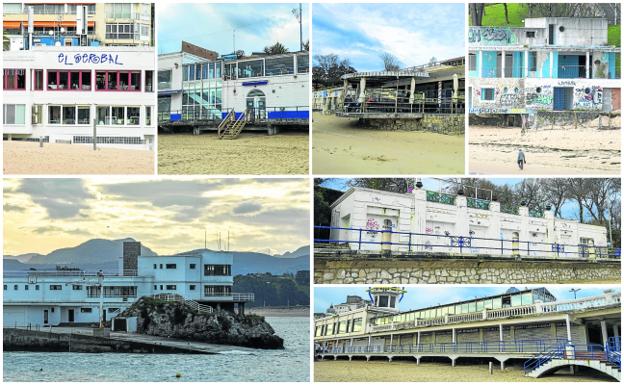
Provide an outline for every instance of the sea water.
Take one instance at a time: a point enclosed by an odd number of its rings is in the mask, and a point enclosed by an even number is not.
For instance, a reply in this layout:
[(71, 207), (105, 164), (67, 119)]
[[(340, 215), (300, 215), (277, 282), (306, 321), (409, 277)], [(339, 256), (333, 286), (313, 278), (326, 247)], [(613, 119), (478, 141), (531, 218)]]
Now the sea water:
[(238, 350), (234, 348), (221, 354), (208, 355), (198, 354), (174, 354), (74, 353), (7, 352), (3, 353), (3, 381), (182, 381), (308, 381), (310, 357), (309, 352), (309, 319), (305, 317), (267, 317), (266, 319), (284, 341), (285, 350), (242, 349)]

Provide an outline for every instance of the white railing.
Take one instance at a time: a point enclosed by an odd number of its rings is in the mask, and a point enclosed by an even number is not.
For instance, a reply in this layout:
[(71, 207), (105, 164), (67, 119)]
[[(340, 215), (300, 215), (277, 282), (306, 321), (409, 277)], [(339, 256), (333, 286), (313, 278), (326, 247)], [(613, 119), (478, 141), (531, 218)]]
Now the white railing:
[(253, 293), (232, 293), (232, 295), (233, 301), (240, 302), (253, 302), (255, 299), (255, 294)]
[(213, 312), (213, 308), (212, 307), (207, 305), (203, 305), (195, 301), (191, 300), (186, 300), (183, 302), (194, 310), (199, 313), (211, 314)]
[(449, 324), (470, 322), (517, 317), (535, 314), (554, 313), (566, 312), (620, 304), (621, 302), (621, 293), (605, 293), (604, 295), (573, 300), (552, 302), (550, 303), (536, 303), (529, 305), (525, 305), (491, 310), (487, 310), (459, 315), (451, 315), (429, 319), (398, 323), (391, 323), (371, 326), (371, 332), (379, 332), (403, 329), (426, 327)]

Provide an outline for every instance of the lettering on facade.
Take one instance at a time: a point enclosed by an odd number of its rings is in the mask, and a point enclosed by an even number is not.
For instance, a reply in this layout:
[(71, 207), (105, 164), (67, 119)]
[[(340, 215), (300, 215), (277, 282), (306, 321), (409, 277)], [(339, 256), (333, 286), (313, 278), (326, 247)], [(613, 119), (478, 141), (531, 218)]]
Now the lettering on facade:
[(104, 53), (100, 54), (88, 53), (80, 53), (72, 55), (65, 54), (60, 52), (57, 57), (58, 63), (65, 65), (84, 64), (102, 64), (123, 65), (119, 58), (119, 54), (114, 54)]
[(498, 45), (504, 45), (517, 44), (518, 40), (514, 32), (509, 27), (473, 27), (469, 29), (469, 43), (476, 43)]
[(602, 87), (598, 86), (589, 86), (584, 88), (580, 87), (574, 89), (574, 99), (573, 104), (575, 109), (590, 110), (596, 110), (602, 108), (603, 98), (603, 92)]

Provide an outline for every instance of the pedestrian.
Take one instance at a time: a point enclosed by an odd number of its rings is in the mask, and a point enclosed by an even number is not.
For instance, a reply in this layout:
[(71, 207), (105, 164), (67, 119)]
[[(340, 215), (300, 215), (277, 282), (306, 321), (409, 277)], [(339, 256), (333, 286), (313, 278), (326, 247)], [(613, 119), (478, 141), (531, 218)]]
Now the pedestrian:
[(527, 162), (526, 163), (526, 158), (524, 153), (521, 148), (518, 152), (517, 162), (520, 169), (521, 170), (523, 170), (524, 166)]

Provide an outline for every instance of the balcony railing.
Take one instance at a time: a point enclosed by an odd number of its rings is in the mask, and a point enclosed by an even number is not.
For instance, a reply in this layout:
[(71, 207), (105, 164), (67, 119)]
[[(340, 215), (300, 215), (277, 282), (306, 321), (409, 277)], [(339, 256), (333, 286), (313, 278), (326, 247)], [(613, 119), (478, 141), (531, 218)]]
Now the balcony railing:
[(486, 310), (458, 315), (449, 315), (428, 319), (418, 319), (410, 322), (392, 323), (371, 326), (371, 332), (378, 332), (400, 330), (418, 328), (441, 325), (474, 322), (497, 319), (503, 319), (507, 318), (537, 314), (556, 313), (564, 313), (572, 311), (583, 310), (614, 305), (618, 305), (622, 302), (620, 293), (613, 293), (599, 296), (589, 297), (567, 301), (560, 301), (548, 303), (537, 303), (506, 308)]
[(255, 294), (253, 293), (232, 293), (232, 295), (233, 301), (238, 302), (254, 302), (255, 298)]
[(444, 234), (419, 233), (371, 228), (355, 228), (332, 226), (314, 226), (315, 230), (326, 230), (314, 232), (316, 234), (330, 234), (327, 239), (317, 238), (313, 239), (316, 244), (346, 244), (353, 250), (369, 252), (379, 252), (418, 253), (423, 255), (446, 253), (451, 255), (474, 256), (492, 255), (490, 256), (517, 258), (528, 257), (548, 259), (576, 259), (581, 260), (620, 259), (620, 248), (615, 249), (604, 246), (594, 246), (583, 244), (568, 244), (501, 239)]

